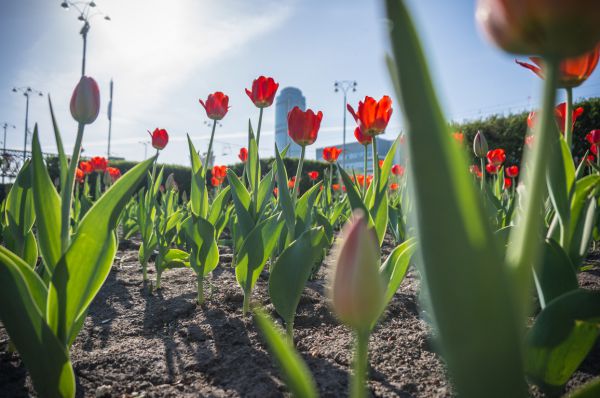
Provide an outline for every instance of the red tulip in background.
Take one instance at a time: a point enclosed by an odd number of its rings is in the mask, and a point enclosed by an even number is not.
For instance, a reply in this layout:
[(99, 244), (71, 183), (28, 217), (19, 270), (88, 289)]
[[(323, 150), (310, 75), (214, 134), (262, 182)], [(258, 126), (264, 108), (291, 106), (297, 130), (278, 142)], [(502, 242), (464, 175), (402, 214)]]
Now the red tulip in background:
[(458, 143), (463, 144), (464, 140), (464, 133), (460, 132), (455, 132), (454, 134), (453, 132), (453, 137)]
[(504, 180), (503, 189), (507, 190), (508, 189), (512, 186), (512, 179), (507, 177), (505, 177)]
[(324, 160), (330, 163), (332, 163), (336, 162), (339, 156), (342, 152), (342, 149), (340, 149), (336, 147), (327, 147), (323, 149), (323, 153), (322, 155)]
[(103, 172), (107, 169), (108, 165), (108, 162), (106, 158), (98, 156), (94, 157), (92, 157), (89, 162), (95, 172)]
[(310, 180), (312, 181), (316, 181), (319, 177), (319, 172), (317, 171), (311, 171), (307, 173)]
[(595, 155), (599, 154), (598, 153), (598, 147), (599, 146), (591, 144), (593, 145), (590, 145), (590, 152)]
[(279, 86), (279, 84), (275, 82), (273, 78), (269, 77), (261, 76), (256, 79), (253, 82), (251, 91), (246, 89), (246, 93), (256, 107), (263, 108), (271, 106)]
[(389, 122), (393, 110), (391, 106), (393, 102), (389, 96), (384, 96), (378, 101), (371, 97), (365, 96), (364, 101), (360, 101), (356, 112), (349, 103), (346, 108), (352, 115), (363, 133), (368, 136), (375, 136), (383, 133)]
[(278, 189), (276, 186), (273, 190), (273, 193), (276, 198), (278, 195)]
[(586, 159), (588, 163), (591, 163), (595, 161), (595, 156), (590, 154), (591, 155), (588, 155)]
[(247, 148), (244, 147), (240, 149), (238, 156), (241, 162), (244, 163), (247, 161), (248, 157), (248, 152)]
[(391, 170), (392, 174), (402, 177), (403, 176), (405, 171), (404, 167), (398, 164), (394, 164)]
[(217, 187), (221, 185), (223, 182), (224, 181), (220, 179), (215, 177), (211, 177), (211, 184), (213, 187)]
[(100, 94), (98, 85), (94, 79), (90, 77), (82, 76), (72, 95), (70, 103), (70, 109), (72, 117), (78, 122), (82, 124), (90, 124), (94, 122), (99, 114), (100, 104)]
[(495, 149), (488, 151), (487, 156), (488, 163), (495, 166), (500, 166), (504, 163), (506, 159), (506, 155), (504, 149), (498, 148), (499, 149)]
[[(581, 85), (584, 81), (588, 79), (596, 67), (598, 63), (600, 55), (600, 44), (595, 49), (581, 56), (565, 59), (560, 63), (559, 87), (564, 88), (572, 88)], [(533, 71), (538, 76), (543, 79), (544, 77), (543, 62), (541, 58), (537, 57), (529, 57), (534, 64), (530, 64), (516, 60), (517, 64)]]
[(586, 140), (591, 144), (594, 146), (595, 146), (600, 144), (600, 129), (596, 129), (591, 131), (586, 135)]
[(392, 183), (391, 185), (390, 183), (390, 190), (393, 191), (397, 191), (399, 187), (400, 186), (396, 183)]
[(160, 150), (164, 149), (165, 148), (167, 144), (169, 139), (169, 135), (165, 129), (161, 129), (157, 128), (151, 133), (149, 131), (149, 133), (151, 137), (152, 145), (155, 149)]
[(121, 171), (117, 168), (111, 167), (107, 167), (106, 170), (110, 178), (113, 183), (121, 177)]
[(478, 165), (471, 165), (469, 168), (470, 173), (474, 175), (478, 178), (481, 178), (482, 176), (482, 172)]
[(296, 181), (296, 177), (294, 175), (292, 178), (288, 180), (288, 187), (289, 189), (293, 189)]
[(496, 165), (489, 163), (486, 166), (486, 171), (490, 174), (497, 174), (501, 166), (502, 165)]
[(514, 165), (509, 167), (508, 166), (505, 170), (505, 173), (507, 177), (513, 178), (517, 177), (519, 173), (519, 169), (518, 166)]
[(79, 168), (76, 168), (76, 170), (75, 177), (77, 182), (81, 184), (84, 182), (85, 175), (84, 171)]
[(332, 189), (335, 191), (339, 191), (340, 189), (340, 185), (338, 184), (332, 184)]
[[(367, 145), (371, 144), (373, 138), (370, 136), (363, 134), (360, 127), (356, 127), (354, 134), (358, 142), (362, 145)], [(401, 139), (401, 144), (403, 141), (403, 139)]]
[(214, 120), (221, 120), (227, 114), (229, 107), (228, 105), (229, 101), (229, 97), (221, 92), (216, 92), (209, 95), (206, 102), (199, 100), (200, 104), (204, 107), (208, 118)]
[(324, 114), (320, 111), (316, 114), (310, 109), (303, 111), (298, 107), (296, 105), (288, 114), (288, 134), (294, 142), (303, 147), (314, 143), (317, 138), (318, 133), (323, 115)]
[[(566, 104), (564, 102), (556, 106), (555, 111), (555, 116), (560, 132), (564, 133), (565, 126), (566, 122), (565, 120), (566, 116)], [(527, 122), (529, 129), (533, 130), (535, 128), (537, 117), (537, 112), (531, 112), (528, 116)], [(576, 121), (584, 112), (584, 107), (579, 107), (573, 110), (572, 118), (573, 128)]]
[(82, 161), (81, 163), (80, 161), (79, 167), (85, 175), (90, 174), (94, 171), (94, 169), (91, 163), (87, 161)]
[(224, 165), (220, 166), (217, 165), (213, 167), (212, 172), (212, 177), (214, 177), (222, 181), (226, 178), (227, 174), (227, 166)]

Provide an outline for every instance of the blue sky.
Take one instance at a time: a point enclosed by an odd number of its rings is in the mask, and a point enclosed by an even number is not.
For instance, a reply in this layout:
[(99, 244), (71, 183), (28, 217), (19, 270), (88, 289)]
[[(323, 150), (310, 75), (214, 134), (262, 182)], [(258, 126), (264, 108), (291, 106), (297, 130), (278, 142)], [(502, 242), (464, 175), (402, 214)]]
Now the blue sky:
[[(100, 10), (110, 15), (111, 22), (93, 18), (89, 39), (87, 74), (94, 77), (101, 86), (102, 108), (98, 120), (86, 129), (83, 145), (87, 156), (105, 155), (108, 126), (106, 115), (109, 80), (115, 78), (115, 95), (113, 117), (113, 155), (138, 160), (144, 158), (144, 148), (140, 141), (147, 141), (147, 131), (161, 126), (170, 132), (171, 142), (161, 155), (162, 162), (189, 164), (185, 134), (189, 132), (198, 148), (206, 148), (210, 131), (198, 100), (219, 89), (230, 96), (231, 109), (217, 131), (215, 152), (218, 163), (233, 163), (245, 140), (248, 117), (256, 124), (258, 113), (243, 91), (260, 74), (274, 77), (282, 86), (298, 86), (306, 97), (308, 107), (324, 112), (321, 132), (315, 147), (341, 143), (342, 97), (333, 91), (333, 81), (349, 79), (358, 81), (357, 92), (349, 96), (349, 103), (355, 104), (366, 95), (377, 97), (393, 92), (384, 62), (386, 43), (385, 22), (380, 1), (353, 0), (137, 0), (96, 0)], [(458, 120), (478, 118), (493, 113), (507, 113), (533, 108), (537, 102), (541, 81), (531, 73), (514, 64), (514, 57), (501, 52), (483, 40), (474, 22), (474, 0), (407, 0), (423, 39), (440, 97), (449, 119)], [(18, 129), (9, 131), (8, 148), (22, 149), (25, 99), (11, 92), (13, 86), (29, 86), (51, 94), (65, 144), (70, 151), (77, 127), (70, 116), (68, 108), (71, 91), (79, 79), (81, 55), (80, 23), (74, 10), (64, 11), (59, 0), (21, 0), (0, 2), (0, 121), (15, 124)], [(30, 123), (39, 122), (43, 149), (51, 153), (55, 150), (46, 98), (31, 99)], [(260, 150), (264, 156), (272, 155), (273, 147), (274, 108), (268, 108), (265, 113)], [(575, 98), (597, 95), (600, 91), (600, 76), (597, 71), (585, 85), (575, 91)], [(393, 139), (401, 130), (401, 118), (398, 110), (385, 135)], [(348, 118), (348, 135), (352, 134), (354, 121)]]

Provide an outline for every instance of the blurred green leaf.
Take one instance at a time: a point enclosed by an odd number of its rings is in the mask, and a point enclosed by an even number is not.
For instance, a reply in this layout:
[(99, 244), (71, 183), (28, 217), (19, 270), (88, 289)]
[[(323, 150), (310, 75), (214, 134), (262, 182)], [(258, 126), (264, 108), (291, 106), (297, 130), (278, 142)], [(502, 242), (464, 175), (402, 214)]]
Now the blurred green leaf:
[(543, 246), (543, 254), (542, 261), (538, 269), (534, 270), (534, 274), (538, 296), (542, 309), (550, 302), (565, 293), (576, 289), (579, 287), (574, 267), (567, 253), (552, 239), (547, 239)]

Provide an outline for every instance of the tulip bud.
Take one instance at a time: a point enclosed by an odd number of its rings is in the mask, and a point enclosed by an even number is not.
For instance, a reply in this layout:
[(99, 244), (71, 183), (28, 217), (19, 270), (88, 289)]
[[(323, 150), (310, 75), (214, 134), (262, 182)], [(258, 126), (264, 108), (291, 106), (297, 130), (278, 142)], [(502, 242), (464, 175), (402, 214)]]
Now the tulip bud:
[(473, 141), (473, 150), (476, 157), (480, 158), (484, 158), (486, 155), (488, 151), (488, 146), (487, 141), (484, 135), (481, 131), (477, 131), (477, 132)]
[(384, 300), (385, 291), (383, 281), (379, 273), (380, 259), (380, 250), (377, 239), (373, 230), (369, 228), (366, 217), (362, 212), (355, 212), (355, 216), (344, 228), (338, 242), (337, 260), (329, 282), (329, 289), (333, 310), (342, 322), (355, 329), (362, 330), (369, 327), (374, 323), (381, 312)]
[(165, 187), (167, 191), (173, 190), (177, 190), (178, 188), (178, 186), (175, 180), (174, 174), (172, 173), (170, 173), (166, 180)]
[(70, 104), (70, 110), (73, 118), (78, 122), (84, 124), (90, 124), (94, 122), (99, 114), (100, 104), (100, 95), (98, 85), (94, 79), (90, 77), (82, 76), (78, 84), (73, 92)]

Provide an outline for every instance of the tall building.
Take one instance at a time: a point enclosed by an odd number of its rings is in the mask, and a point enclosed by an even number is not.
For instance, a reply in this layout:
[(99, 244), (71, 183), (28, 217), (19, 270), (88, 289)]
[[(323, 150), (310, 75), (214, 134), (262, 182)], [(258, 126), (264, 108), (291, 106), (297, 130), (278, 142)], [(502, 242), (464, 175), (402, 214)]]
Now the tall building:
[[(350, 173), (353, 171), (358, 174), (363, 174), (364, 170), (364, 146), (357, 142), (347, 142), (346, 145), (345, 162), (346, 160), (345, 170)], [(378, 158), (381, 160), (385, 159), (394, 141), (392, 140), (387, 140), (377, 137), (377, 146)], [(372, 151), (370, 146), (368, 147), (367, 170), (367, 174), (372, 174), (373, 170)], [(401, 163), (400, 148), (398, 145), (393, 163), (399, 164)], [(324, 148), (316, 148), (316, 160), (322, 160), (322, 152)], [(340, 155), (339, 164), (342, 165), (342, 155)], [(335, 145), (341, 149), (343, 145)]]
[(287, 153), (287, 157), (300, 157), (301, 151), (301, 147), (293, 142), (288, 134), (287, 114), (297, 105), (303, 112), (306, 108), (306, 100), (299, 89), (294, 87), (286, 87), (281, 90), (275, 101), (275, 142), (280, 152), (290, 143), (290, 147)]

